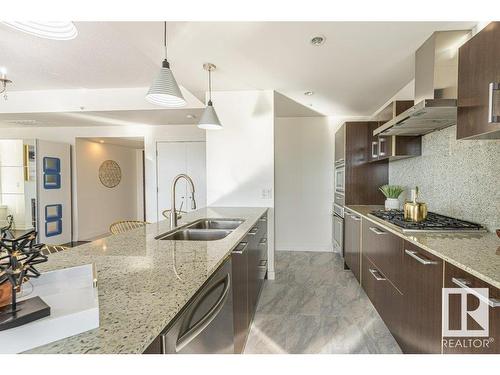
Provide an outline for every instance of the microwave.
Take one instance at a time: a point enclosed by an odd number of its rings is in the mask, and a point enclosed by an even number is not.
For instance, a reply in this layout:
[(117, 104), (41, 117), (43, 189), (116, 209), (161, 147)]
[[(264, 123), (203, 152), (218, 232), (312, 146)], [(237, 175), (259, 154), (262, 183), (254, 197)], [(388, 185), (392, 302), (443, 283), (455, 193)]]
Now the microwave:
[(336, 167), (335, 168), (334, 182), (335, 186), (335, 192), (340, 193), (344, 193), (345, 187), (345, 165), (341, 165)]

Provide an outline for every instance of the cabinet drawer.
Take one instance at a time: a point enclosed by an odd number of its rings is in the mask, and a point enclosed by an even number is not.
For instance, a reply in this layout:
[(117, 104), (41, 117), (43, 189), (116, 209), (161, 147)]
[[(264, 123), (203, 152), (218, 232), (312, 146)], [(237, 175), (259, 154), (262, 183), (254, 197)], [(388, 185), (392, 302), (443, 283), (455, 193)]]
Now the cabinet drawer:
[(403, 245), (403, 239), (391, 233), (383, 227), (363, 218), (362, 252), (379, 268), (399, 290), (401, 288), (402, 280), (402, 267), (403, 253), (402, 249)]
[(403, 337), (402, 348), (405, 353), (441, 353), (441, 316), (442, 306), (441, 299), (443, 280), (443, 261), (421, 248), (407, 241), (404, 241), (403, 269), (404, 281), (402, 285), (405, 298), (405, 311), (404, 318), (406, 322), (403, 326)]
[[(459, 288), (467, 290), (466, 288), (488, 288), (488, 300), (484, 300), (488, 303), (489, 319), (489, 333), (487, 337), (443, 337), (443, 353), (496, 354), (500, 354), (500, 290), (462, 270), (448, 263), (445, 263), (445, 269), (444, 286), (447, 288)], [(449, 329), (465, 329), (461, 325), (461, 317), (462, 311), (461, 298), (459, 294), (449, 296), (449, 316), (443, 319), (449, 318)], [(479, 302), (478, 298), (474, 296), (473, 292), (469, 292), (467, 296), (467, 311), (475, 310), (478, 306)], [(488, 345), (484, 344), (479, 347), (471, 347), (471, 345), (458, 345), (459, 341), (467, 343), (470, 342), (479, 343), (479, 341), (488, 341)], [(475, 324), (472, 320), (467, 320), (468, 329), (480, 329), (480, 326)]]
[(362, 260), (362, 286), (372, 303), (398, 343), (402, 341), (401, 339), (404, 313), (404, 303), (403, 296), (372, 261), (363, 255)]

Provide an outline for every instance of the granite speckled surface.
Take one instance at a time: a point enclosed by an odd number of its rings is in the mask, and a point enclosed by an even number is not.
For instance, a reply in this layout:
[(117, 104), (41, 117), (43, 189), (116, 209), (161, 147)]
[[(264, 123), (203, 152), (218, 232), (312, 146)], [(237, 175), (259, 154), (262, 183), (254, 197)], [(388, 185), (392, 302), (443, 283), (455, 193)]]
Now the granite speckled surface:
[(179, 221), (180, 225), (202, 218), (240, 218), (245, 220), (240, 226), (225, 238), (217, 241), (167, 241), (155, 240), (155, 236), (170, 230), (168, 220), (102, 239), (61, 252), (50, 255), (48, 263), (39, 266), (39, 270), (46, 271), (91, 263), (96, 263), (99, 285), (100, 327), (96, 329), (30, 350), (29, 353), (142, 353), (229, 255), (232, 250), (265, 212), (268, 208), (208, 207), (187, 214)]
[(367, 219), (382, 226), (393, 233), (450, 263), (464, 270), (490, 284), (500, 289), (500, 240), (495, 233), (488, 232), (460, 234), (447, 234), (425, 233), (417, 234), (413, 233), (409, 234), (403, 234), (396, 229), (397, 227), (380, 219), (368, 215), (372, 210), (383, 209), (383, 206), (371, 206), (354, 205), (346, 207)]
[[(485, 225), (491, 232), (500, 227), (500, 140), (456, 140), (456, 125), (448, 128), (422, 136), (422, 156), (389, 162), (389, 184), (402, 185), (408, 189), (418, 185), (421, 193), (421, 200), (427, 203), (429, 210), (445, 215), (475, 222)], [(400, 199), (405, 199), (404, 193)]]

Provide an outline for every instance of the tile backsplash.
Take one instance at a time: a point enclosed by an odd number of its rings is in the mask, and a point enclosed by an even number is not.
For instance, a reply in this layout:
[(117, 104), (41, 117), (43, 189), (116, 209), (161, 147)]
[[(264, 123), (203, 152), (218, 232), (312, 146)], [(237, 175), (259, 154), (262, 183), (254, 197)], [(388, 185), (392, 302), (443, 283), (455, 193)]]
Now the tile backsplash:
[(430, 211), (483, 224), (491, 231), (500, 227), (500, 140), (456, 140), (456, 125), (442, 130), (425, 135), (422, 140), (422, 155), (419, 157), (389, 162), (389, 183), (406, 187), (406, 196), (402, 195), (403, 201), (409, 194), (409, 189), (417, 185), (420, 190), (420, 200), (426, 202)]

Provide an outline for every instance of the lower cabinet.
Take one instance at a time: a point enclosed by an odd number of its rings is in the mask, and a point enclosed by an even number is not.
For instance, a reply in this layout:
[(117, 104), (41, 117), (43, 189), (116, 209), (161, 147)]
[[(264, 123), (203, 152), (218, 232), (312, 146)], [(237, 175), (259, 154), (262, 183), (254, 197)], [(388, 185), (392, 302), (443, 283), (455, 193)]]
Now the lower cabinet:
[[(481, 318), (479, 316), (476, 321), (471, 315), (479, 306), (480, 300), (477, 296), (477, 292), (470, 288), (485, 288), (488, 292), (488, 297), (480, 297), (483, 303), (487, 305), (488, 313), (488, 333), (483, 336), (447, 337), (443, 337), (443, 353), (470, 354), (500, 354), (500, 290), (477, 278), (467, 272), (448, 263), (445, 264), (444, 286), (447, 288), (457, 288), (466, 293), (466, 306), (462, 306), (462, 297), (459, 293), (448, 295), (448, 303), (449, 309), (446, 323), (450, 330), (483, 330), (485, 322), (481, 322)], [(461, 318), (466, 315), (465, 323)]]
[(344, 239), (344, 258), (345, 262), (358, 281), (361, 281), (360, 275), (361, 271), (360, 267), (361, 265), (361, 242), (360, 244), (361, 236), (361, 217), (348, 210), (345, 210), (344, 215), (345, 230)]
[(441, 294), (443, 282), (443, 261), (439, 258), (418, 247), (407, 241), (404, 241), (403, 256), (403, 282), (402, 287), (404, 295), (404, 323), (402, 328), (400, 345), (405, 353), (441, 353), (441, 312)]
[(380, 270), (372, 261), (363, 255), (362, 266), (362, 286), (374, 306), (398, 343), (403, 341), (404, 312), (404, 297), (402, 294)]

